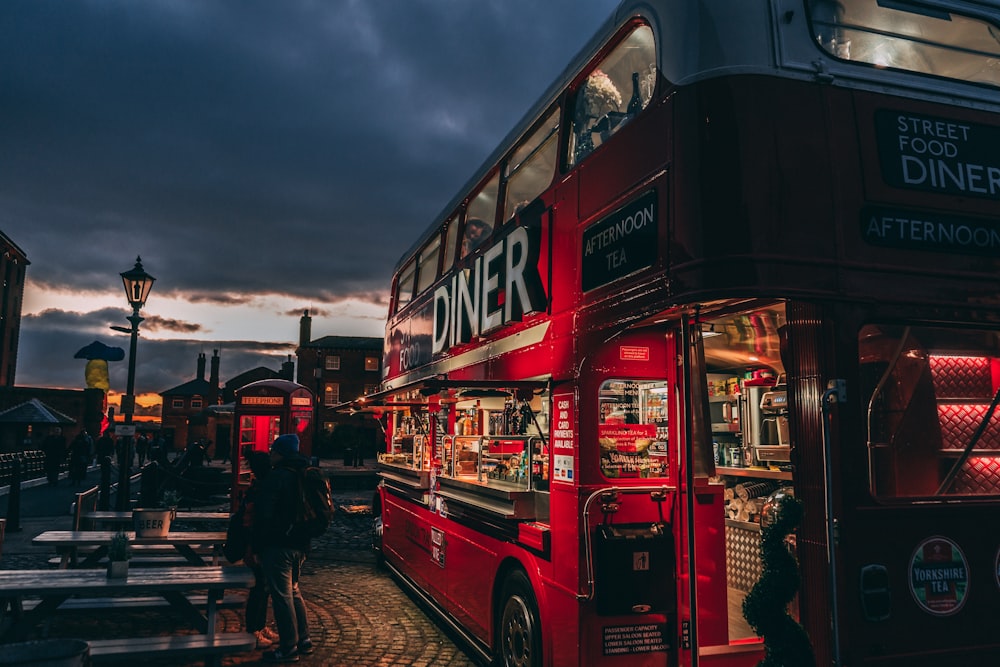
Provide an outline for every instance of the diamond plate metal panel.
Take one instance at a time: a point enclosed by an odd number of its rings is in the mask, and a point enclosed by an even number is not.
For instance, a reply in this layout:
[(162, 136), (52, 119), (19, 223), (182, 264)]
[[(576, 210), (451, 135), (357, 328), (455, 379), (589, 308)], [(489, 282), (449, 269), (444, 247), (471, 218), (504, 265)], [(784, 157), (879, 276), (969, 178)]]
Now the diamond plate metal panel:
[(762, 572), (762, 567), (760, 549), (761, 542), (760, 531), (732, 525), (727, 520), (725, 529), (726, 536), (727, 582), (728, 586), (748, 593), (760, 577)]
[(990, 359), (983, 357), (944, 356), (930, 356), (929, 361), (936, 395), (939, 399), (956, 398), (981, 398), (989, 402), (993, 395), (990, 366)]
[(989, 457), (970, 457), (956, 477), (952, 488), (954, 493), (961, 495), (991, 495), (1000, 493), (1000, 459)]
[[(970, 441), (986, 413), (988, 405), (980, 404), (938, 404), (938, 410), (939, 420), (942, 432), (942, 446), (947, 449), (963, 449)], [(1000, 408), (993, 415), (987, 428), (976, 445), (975, 449), (991, 449), (1000, 450)]]

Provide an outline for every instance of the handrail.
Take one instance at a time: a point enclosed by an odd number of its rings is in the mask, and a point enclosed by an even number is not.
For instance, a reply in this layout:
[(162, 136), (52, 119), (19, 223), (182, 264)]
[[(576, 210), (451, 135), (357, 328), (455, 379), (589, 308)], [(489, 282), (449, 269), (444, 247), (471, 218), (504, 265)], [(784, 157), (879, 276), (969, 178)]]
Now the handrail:
[(839, 619), (835, 543), (837, 529), (836, 520), (833, 515), (832, 458), (832, 436), (830, 430), (830, 405), (846, 402), (846, 380), (836, 379), (829, 382), (829, 388), (823, 394), (821, 400), (823, 419), (825, 496), (825, 508), (827, 537), (827, 549), (830, 587), (832, 663), (836, 667), (841, 665), (839, 649)]

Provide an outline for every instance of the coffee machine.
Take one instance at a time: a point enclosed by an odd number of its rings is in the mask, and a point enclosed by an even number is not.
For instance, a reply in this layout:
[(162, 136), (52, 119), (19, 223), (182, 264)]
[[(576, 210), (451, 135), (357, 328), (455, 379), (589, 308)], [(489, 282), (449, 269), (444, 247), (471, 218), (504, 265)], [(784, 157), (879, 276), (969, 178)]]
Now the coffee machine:
[(760, 410), (760, 431), (755, 448), (755, 458), (762, 463), (774, 462), (781, 463), (790, 461), (790, 443), (789, 434), (787, 386), (782, 374), (777, 384), (762, 394), (759, 406)]

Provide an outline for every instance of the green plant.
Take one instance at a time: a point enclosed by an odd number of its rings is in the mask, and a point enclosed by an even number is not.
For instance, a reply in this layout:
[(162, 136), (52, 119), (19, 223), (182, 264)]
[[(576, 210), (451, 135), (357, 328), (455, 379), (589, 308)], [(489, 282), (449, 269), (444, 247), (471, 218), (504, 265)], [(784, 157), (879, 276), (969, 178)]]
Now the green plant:
[(108, 549), (108, 557), (109, 561), (127, 561), (131, 558), (130, 549), (130, 540), (126, 533), (120, 531), (111, 537)]
[(756, 667), (806, 667), (815, 665), (815, 656), (805, 629), (788, 614), (787, 607), (794, 597), (801, 583), (795, 559), (788, 549), (785, 539), (801, 522), (803, 515), (803, 504), (792, 496), (784, 496), (779, 502), (774, 522), (762, 529), (761, 537), (762, 575), (744, 600), (742, 609), (744, 617), (757, 635), (764, 639), (765, 656)]
[(174, 508), (178, 506), (180, 499), (180, 497), (177, 491), (173, 489), (168, 489), (163, 492), (160, 507)]

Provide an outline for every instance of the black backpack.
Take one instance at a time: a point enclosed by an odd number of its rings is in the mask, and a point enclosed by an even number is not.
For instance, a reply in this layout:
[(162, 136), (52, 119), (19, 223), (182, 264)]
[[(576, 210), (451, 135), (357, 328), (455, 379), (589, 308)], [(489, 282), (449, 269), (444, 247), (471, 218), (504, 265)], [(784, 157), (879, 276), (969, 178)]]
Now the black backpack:
[(311, 538), (318, 537), (324, 534), (332, 521), (335, 510), (332, 498), (331, 486), (327, 477), (318, 467), (308, 466), (299, 475), (299, 501), (297, 505), (295, 524), (296, 532)]

